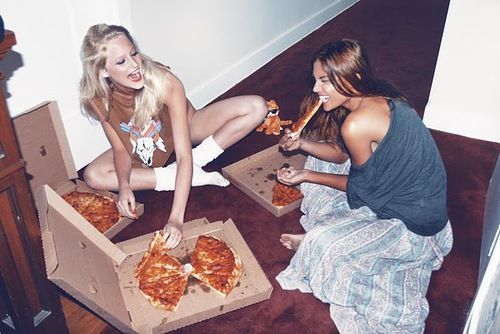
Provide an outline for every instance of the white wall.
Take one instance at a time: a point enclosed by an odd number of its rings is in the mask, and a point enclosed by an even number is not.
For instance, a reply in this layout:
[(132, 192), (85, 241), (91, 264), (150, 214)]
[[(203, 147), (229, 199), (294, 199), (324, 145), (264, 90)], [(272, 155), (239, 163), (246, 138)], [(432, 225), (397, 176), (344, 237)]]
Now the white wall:
[(468, 137), (495, 142), (500, 142), (500, 107), (497, 96), (500, 90), (500, 0), (451, 0), (446, 21), (433, 81), (428, 103), (425, 108), (424, 121), (429, 128), (435, 129)]
[[(359, 0), (240, 0), (183, 1), (173, 0), (156, 1), (150, 0), (44, 0), (2, 0), (0, 9), (6, 28), (15, 32), (18, 43), (2, 62), (0, 70), (5, 73), (14, 72), (6, 78), (7, 102), (12, 117), (18, 115), (45, 100), (56, 100), (59, 105), (75, 163), (79, 170), (109, 146), (99, 126), (91, 125), (79, 112), (77, 87), (81, 72), (79, 57), (80, 43), (88, 27), (93, 24), (102, 22), (126, 25), (132, 33), (144, 52), (171, 66), (184, 82), (187, 94), (196, 107), (203, 106), (259, 68), (287, 48)], [(12, 67), (5, 72), (5, 66)]]
[(359, 0), (317, 0), (313, 1), (289, 0), (258, 0), (240, 1), (222, 0), (200, 1), (168, 1), (144, 0), (139, 2), (131, 2), (132, 21), (135, 37), (143, 51), (171, 67), (182, 79), (192, 103), (197, 107), (203, 106), (250, 74), (306, 35), (313, 31), (352, 4)]
[(15, 32), (17, 43), (0, 64), (2, 72), (10, 63), (15, 68), (11, 76), (6, 78), (7, 104), (12, 117), (20, 114), (46, 100), (54, 100), (58, 102), (75, 163), (78, 169), (84, 166), (108, 147), (107, 141), (100, 127), (92, 124), (81, 115), (78, 103), (78, 83), (81, 73), (79, 54), (80, 43), (88, 27), (96, 22), (120, 22), (119, 0), (110, 1), (88, 0), (84, 1), (70, 0), (23, 1), (11, 0), (2, 0), (0, 11), (6, 28)]

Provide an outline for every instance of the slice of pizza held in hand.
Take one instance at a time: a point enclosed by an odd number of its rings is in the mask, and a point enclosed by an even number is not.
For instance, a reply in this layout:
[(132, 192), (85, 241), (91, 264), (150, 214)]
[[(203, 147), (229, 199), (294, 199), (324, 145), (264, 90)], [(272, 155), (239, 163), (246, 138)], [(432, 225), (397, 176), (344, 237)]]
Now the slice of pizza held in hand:
[(293, 124), (292, 125), (291, 129), (292, 131), (291, 136), (294, 136), (299, 134), (304, 128), (310, 120), (320, 108), (323, 102), (320, 98), (316, 103), (316, 104), (309, 106), (309, 107), (303, 115)]
[(180, 300), (185, 290), (190, 273), (189, 266), (184, 266), (175, 258), (170, 256), (166, 251), (164, 247), (163, 234), (158, 230), (154, 235), (146, 252), (135, 270), (134, 275), (138, 280), (140, 290), (143, 294), (154, 307), (168, 311), (175, 311)]

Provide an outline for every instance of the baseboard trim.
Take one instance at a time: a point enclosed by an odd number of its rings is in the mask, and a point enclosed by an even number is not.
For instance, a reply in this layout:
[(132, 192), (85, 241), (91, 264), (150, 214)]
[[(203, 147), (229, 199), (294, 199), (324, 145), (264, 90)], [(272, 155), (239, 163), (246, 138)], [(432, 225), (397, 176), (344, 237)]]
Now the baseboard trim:
[(187, 96), (196, 108), (203, 107), (263, 66), (285, 50), (315, 30), (359, 1), (360, 0), (338, 0), (294, 26), (268, 43), (234, 64), (228, 67), (223, 71), (215, 74), (213, 77), (187, 92)]

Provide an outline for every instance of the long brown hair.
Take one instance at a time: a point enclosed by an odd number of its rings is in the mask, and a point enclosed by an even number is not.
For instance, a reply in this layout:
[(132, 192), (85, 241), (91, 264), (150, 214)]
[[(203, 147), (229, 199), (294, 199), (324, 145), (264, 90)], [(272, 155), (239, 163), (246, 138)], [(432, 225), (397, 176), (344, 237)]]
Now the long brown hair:
[[(383, 97), (387, 99), (404, 99), (401, 93), (392, 85), (387, 81), (378, 79), (373, 74), (367, 53), (360, 43), (354, 40), (348, 39), (343, 39), (338, 41), (324, 45), (315, 55), (312, 62), (319, 61), (333, 86), (340, 94), (350, 97), (357, 97), (376, 96)], [(340, 106), (329, 112), (318, 112), (304, 130), (302, 134), (304, 137), (322, 141), (333, 142), (339, 145), (342, 150), (346, 153), (346, 148), (344, 143), (340, 134), (340, 129), (345, 119), (349, 115), (350, 110), (344, 107)], [(302, 115), (307, 108), (318, 100), (318, 96), (313, 91), (314, 82), (312, 84), (309, 92), (302, 102), (300, 112)]]

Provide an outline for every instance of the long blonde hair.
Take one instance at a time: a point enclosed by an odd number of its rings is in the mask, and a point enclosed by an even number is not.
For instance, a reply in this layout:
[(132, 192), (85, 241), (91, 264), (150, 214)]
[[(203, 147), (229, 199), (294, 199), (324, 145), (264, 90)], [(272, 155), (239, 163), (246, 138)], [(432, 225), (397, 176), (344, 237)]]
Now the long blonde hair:
[(170, 70), (167, 66), (153, 60), (139, 51), (136, 43), (126, 28), (116, 25), (98, 24), (90, 27), (87, 32), (82, 43), (80, 56), (83, 68), (83, 72), (79, 87), (80, 93), (80, 103), (84, 114), (93, 118), (98, 119), (93, 110), (91, 105), (93, 101), (104, 99), (106, 110), (109, 114), (113, 104), (112, 97), (113, 86), (110, 80), (101, 75), (101, 70), (105, 68), (106, 58), (107, 43), (112, 39), (122, 35), (126, 36), (133, 45), (142, 59), (143, 74), (145, 85), (134, 95), (134, 113), (131, 121), (136, 126), (142, 127), (152, 116), (157, 114), (161, 110), (164, 99), (164, 88), (166, 77), (165, 72)]

